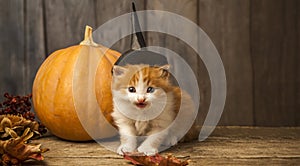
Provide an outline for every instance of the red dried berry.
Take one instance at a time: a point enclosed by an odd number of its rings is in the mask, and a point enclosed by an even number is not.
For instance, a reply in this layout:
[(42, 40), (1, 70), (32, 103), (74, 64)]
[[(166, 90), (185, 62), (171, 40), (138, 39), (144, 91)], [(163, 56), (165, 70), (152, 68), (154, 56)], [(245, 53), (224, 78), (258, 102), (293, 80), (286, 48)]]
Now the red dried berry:
[[(31, 106), (32, 106), (31, 102), (32, 94), (29, 94), (25, 96), (15, 96), (8, 94), (10, 93), (6, 93), (4, 94), (5, 100), (1, 103), (0, 104), (0, 115), (7, 114), (20, 115), (29, 120), (34, 121), (35, 119), (35, 115), (32, 111), (31, 113)], [(39, 131), (41, 134), (45, 134), (47, 131), (44, 125), (43, 125), (38, 122), (40, 124), (39, 129)]]

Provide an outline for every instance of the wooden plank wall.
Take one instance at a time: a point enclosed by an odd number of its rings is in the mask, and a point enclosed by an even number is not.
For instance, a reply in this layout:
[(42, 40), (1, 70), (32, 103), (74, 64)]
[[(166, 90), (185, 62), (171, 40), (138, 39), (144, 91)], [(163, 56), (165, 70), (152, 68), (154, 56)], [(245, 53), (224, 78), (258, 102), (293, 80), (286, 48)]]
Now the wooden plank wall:
[[(152, 9), (169, 11), (182, 15), (199, 25), (211, 38), (219, 52), (225, 67), (227, 79), (227, 99), (220, 125), (286, 126), (300, 126), (300, 65), (297, 65), (300, 61), (300, 2), (296, 0), (178, 0), (171, 1), (165, 0), (140, 0), (136, 2), (138, 10)], [(8, 0), (0, 0), (0, 94), (7, 92), (15, 94), (25, 94), (30, 93), (33, 80), (38, 67), (49, 54), (58, 49), (63, 48), (79, 43), (82, 39), (85, 24), (96, 28), (112, 18), (131, 11), (131, 0), (54, 0), (50, 1), (42, 0)], [(195, 52), (179, 39), (162, 33), (148, 32), (146, 36), (148, 44), (168, 48), (176, 52), (188, 61), (197, 75), (200, 88), (201, 99), (200, 114), (198, 118), (199, 123), (203, 122), (209, 106), (210, 98), (210, 83), (206, 69), (201, 59), (197, 58)], [(114, 44), (113, 48), (119, 51), (127, 50), (129, 46), (129, 36)]]
[[(251, 16), (251, 48), (254, 79), (254, 110), (261, 110), (256, 114), (261, 115), (256, 117), (255, 122), (256, 124), (265, 125), (275, 125), (278, 123), (286, 125), (295, 125), (295, 113), (299, 112), (299, 102), (296, 102), (297, 98), (295, 95), (297, 87), (300, 85), (296, 80), (297, 70), (299, 70), (299, 65), (297, 59), (300, 53), (297, 44), (300, 40), (297, 36), (300, 27), (297, 27), (297, 21), (299, 22), (299, 16), (297, 16), (297, 11), (299, 14), (299, 9), (297, 6), (298, 0), (292, 0), (288, 1), (282, 0), (265, 0), (263, 1), (257, 0), (252, 1)], [(264, 9), (268, 7), (268, 11)]]
[(199, 5), (199, 21), (200, 26), (211, 38), (219, 52), (223, 61), (226, 73), (228, 93), (224, 113), (222, 117), (221, 124), (226, 124), (230, 122), (234, 125), (253, 125), (253, 107), (252, 78), (253, 80), (249, 43), (250, 43), (249, 26), (250, 24), (249, 19), (250, 1), (232, 0), (220, 0), (216, 2), (209, 0), (200, 0)]
[[(297, 86), (300, 82), (300, 69), (298, 66), (296, 70), (297, 73), (295, 77), (296, 77), (296, 95), (295, 94), (296, 102), (296, 109), (297, 111), (295, 113), (295, 121), (297, 126), (300, 126), (300, 108), (300, 86)], [(296, 48), (300, 48), (300, 33), (299, 29), (300, 25), (300, 21), (298, 19), (297, 24), (297, 29), (298, 27), (297, 36), (297, 44)], [(300, 18), (300, 11), (299, 13), (300, 6), (300, 2), (297, 2), (296, 8), (298, 9), (296, 18)], [(299, 57), (300, 51), (298, 50), (299, 51), (295, 54), (298, 55), (295, 60), (296, 62), (300, 62), (300, 55)]]
[(25, 84), (25, 71), (24, 56), (25, 52), (24, 33), (25, 35), (24, 26), (24, 1), (13, 0), (11, 1), (0, 1), (1, 10), (0, 11), (0, 30), (1, 34), (0, 43), (0, 50), (1, 54), (0, 59), (0, 76), (1, 80), (0, 84), (1, 92), (5, 90), (9, 91), (12, 93), (23, 93)]

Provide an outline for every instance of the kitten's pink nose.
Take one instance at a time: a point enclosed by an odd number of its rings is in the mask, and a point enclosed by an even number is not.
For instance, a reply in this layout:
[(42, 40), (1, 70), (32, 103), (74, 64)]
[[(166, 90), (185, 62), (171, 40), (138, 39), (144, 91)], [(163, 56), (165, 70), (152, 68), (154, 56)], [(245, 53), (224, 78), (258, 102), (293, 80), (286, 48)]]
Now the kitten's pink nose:
[(144, 98), (139, 98), (136, 100), (140, 103), (144, 103), (146, 99)]

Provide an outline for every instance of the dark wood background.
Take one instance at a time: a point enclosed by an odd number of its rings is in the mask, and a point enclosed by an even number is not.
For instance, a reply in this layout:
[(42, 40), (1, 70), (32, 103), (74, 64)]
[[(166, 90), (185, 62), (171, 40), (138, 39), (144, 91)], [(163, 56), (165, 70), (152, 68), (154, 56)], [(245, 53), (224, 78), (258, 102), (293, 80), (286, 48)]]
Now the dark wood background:
[[(227, 97), (225, 109), (219, 125), (285, 126), (300, 126), (300, 65), (298, 65), (300, 61), (300, 1), (296, 0), (137, 0), (136, 3), (138, 10), (152, 9), (170, 11), (181, 15), (198, 24), (211, 38), (218, 50), (225, 66), (227, 81)], [(55, 50), (77, 44), (82, 40), (85, 25), (89, 25), (95, 28), (115, 17), (131, 11), (130, 7), (131, 0), (53, 0), (49, 1), (43, 0), (0, 0), (0, 94), (7, 92), (15, 94), (25, 94), (30, 93), (33, 80), (38, 68), (45, 58)], [(190, 64), (198, 75), (201, 97), (201, 103), (199, 121), (204, 120), (210, 101), (210, 85), (207, 72), (201, 60), (197, 58), (194, 52), (180, 40), (164, 34), (149, 32), (145, 35), (149, 44), (168, 48), (183, 56)], [(121, 52), (129, 48), (129, 38), (124, 38), (112, 47)]]

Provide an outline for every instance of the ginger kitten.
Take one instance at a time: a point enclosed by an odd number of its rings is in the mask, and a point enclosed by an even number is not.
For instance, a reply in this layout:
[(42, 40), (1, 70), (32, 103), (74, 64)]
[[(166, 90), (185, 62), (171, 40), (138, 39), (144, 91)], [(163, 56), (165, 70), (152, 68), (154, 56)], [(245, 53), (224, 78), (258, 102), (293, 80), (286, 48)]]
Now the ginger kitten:
[[(152, 155), (156, 154), (161, 146), (170, 146), (174, 145), (185, 135), (187, 130), (191, 127), (190, 122), (193, 122), (196, 115), (192, 100), (188, 94), (180, 90), (180, 88), (172, 85), (169, 81), (169, 65), (152, 67), (148, 65), (128, 65), (124, 67), (118, 66), (114, 66), (113, 71), (113, 80), (112, 84), (113, 102), (114, 108), (112, 116), (119, 130), (121, 144), (117, 150), (118, 153), (122, 155), (125, 152), (131, 152), (136, 151), (144, 153), (147, 155)], [(142, 143), (139, 145), (139, 138), (145, 136)], [(183, 110), (179, 115), (179, 110)]]

